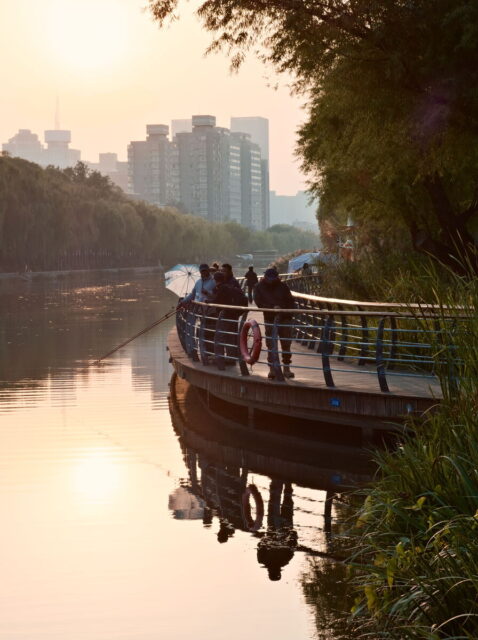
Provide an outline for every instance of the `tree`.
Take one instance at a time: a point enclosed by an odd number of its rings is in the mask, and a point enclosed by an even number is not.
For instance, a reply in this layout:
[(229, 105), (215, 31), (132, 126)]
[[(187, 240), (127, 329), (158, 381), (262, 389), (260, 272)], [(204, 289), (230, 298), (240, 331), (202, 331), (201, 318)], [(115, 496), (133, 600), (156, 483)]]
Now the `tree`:
[(26, 265), (33, 270), (143, 265), (162, 263), (166, 266), (179, 262), (201, 262), (213, 259), (228, 259), (236, 253), (249, 251), (255, 248), (272, 248), (288, 251), (292, 248), (317, 244), (318, 236), (309, 234), (313, 239), (297, 229), (284, 233), (254, 232), (232, 222), (214, 223), (197, 216), (181, 214), (171, 207), (160, 208), (142, 201), (132, 200), (119, 190), (106, 178), (80, 164), (73, 168), (62, 171), (51, 166), (45, 169), (21, 159), (0, 156), (0, 271), (23, 270)]
[[(249, 50), (258, 48), (263, 59), (280, 70), (295, 73), (296, 88), (309, 96), (308, 119), (300, 131), (299, 145), (304, 167), (310, 174), (311, 188), (322, 198), (320, 216), (351, 213), (379, 233), (386, 233), (387, 228), (401, 228), (408, 233), (412, 246), (461, 271), (477, 271), (476, 242), (473, 230), (478, 214), (478, 3), (465, 0), (288, 0), (205, 0), (197, 11), (206, 28), (214, 34), (209, 50), (225, 49), (231, 56), (232, 66), (237, 68)], [(177, 0), (150, 0), (151, 13), (161, 24), (176, 13)]]

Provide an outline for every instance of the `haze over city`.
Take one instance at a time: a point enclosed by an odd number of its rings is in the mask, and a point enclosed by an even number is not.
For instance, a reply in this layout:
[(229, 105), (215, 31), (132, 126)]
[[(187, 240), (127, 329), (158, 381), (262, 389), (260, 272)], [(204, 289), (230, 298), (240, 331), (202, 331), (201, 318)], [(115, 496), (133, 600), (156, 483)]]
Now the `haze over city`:
[(230, 116), (260, 116), (270, 119), (270, 188), (284, 194), (293, 194), (305, 187), (305, 179), (294, 156), (296, 131), (302, 117), (300, 98), (291, 96), (286, 77), (280, 77), (251, 57), (237, 74), (230, 74), (228, 58), (223, 54), (203, 56), (211, 38), (202, 31), (188, 4), (179, 21), (162, 31), (153, 23), (143, 0), (44, 0), (40, 3), (19, 0), (13, 4), (0, 3), (0, 50), (8, 64), (1, 65), (0, 80), (5, 95), (0, 111), (0, 141), (5, 142), (21, 128), (28, 128), (43, 138), (44, 130), (54, 128), (57, 96), (59, 100), (61, 128), (72, 130), (72, 147), (81, 149), (83, 160), (96, 161), (100, 152), (115, 152), (121, 160), (125, 160), (128, 141), (144, 138), (145, 124), (190, 117), (191, 113), (214, 113), (220, 126), (228, 127)]

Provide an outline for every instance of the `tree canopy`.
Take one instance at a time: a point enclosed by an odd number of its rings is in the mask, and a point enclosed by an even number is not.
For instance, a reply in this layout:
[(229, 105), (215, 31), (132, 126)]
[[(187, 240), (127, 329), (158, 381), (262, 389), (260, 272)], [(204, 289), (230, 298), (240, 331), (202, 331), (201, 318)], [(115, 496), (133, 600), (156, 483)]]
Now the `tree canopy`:
[(53, 167), (43, 169), (37, 165), (17, 158), (0, 155), (0, 271), (39, 270), (155, 265), (159, 262), (166, 266), (179, 262), (200, 262), (213, 259), (231, 259), (235, 254), (252, 252), (258, 249), (277, 249), (281, 254), (299, 248), (309, 249), (319, 244), (318, 234), (302, 231), (291, 226), (279, 233), (273, 231), (255, 232), (232, 222), (216, 224), (196, 216), (183, 214), (171, 208), (160, 208), (128, 197), (106, 177), (97, 172), (91, 171), (82, 163), (62, 171)]
[[(308, 94), (308, 117), (299, 134), (299, 149), (314, 192), (321, 198), (319, 216), (322, 220), (334, 218), (344, 223), (349, 214), (370, 235), (379, 234), (385, 243), (388, 237), (400, 240), (460, 270), (458, 263), (468, 259), (468, 267), (476, 271), (476, 246), (474, 230), (478, 215), (478, 3), (467, 0), (249, 0), (204, 0), (197, 13), (213, 36), (210, 50), (224, 49), (231, 55), (232, 65), (237, 67), (250, 49), (255, 51), (278, 70), (295, 74), (297, 90)], [(178, 0), (150, 0), (151, 13), (161, 24), (175, 15)]]

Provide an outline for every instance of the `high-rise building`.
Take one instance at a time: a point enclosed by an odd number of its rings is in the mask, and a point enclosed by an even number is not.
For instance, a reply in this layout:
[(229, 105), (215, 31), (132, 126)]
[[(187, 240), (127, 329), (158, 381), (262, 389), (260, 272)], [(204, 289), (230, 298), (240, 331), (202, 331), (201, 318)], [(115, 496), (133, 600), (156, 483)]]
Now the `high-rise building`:
[(177, 150), (168, 138), (169, 126), (160, 124), (149, 124), (147, 128), (147, 139), (143, 141), (133, 141), (128, 146), (128, 186), (129, 192), (136, 195), (153, 204), (161, 206), (178, 202)]
[(195, 115), (189, 120), (172, 120), (173, 139), (168, 140), (168, 127), (164, 125), (147, 125), (148, 138), (144, 141), (131, 142), (128, 147), (129, 192), (157, 205), (174, 204), (182, 210), (215, 222), (234, 221), (254, 229), (264, 229), (263, 172), (261, 148), (247, 132), (233, 133), (228, 129), (216, 126), (216, 117), (211, 115)]
[(187, 211), (215, 222), (230, 220), (241, 221), (240, 189), (240, 147), (232, 141), (229, 130), (217, 127), (215, 117), (210, 115), (194, 115), (192, 119), (192, 132), (179, 132), (174, 139), (178, 152), (179, 182), (179, 201)]
[(2, 144), (2, 150), (7, 152), (12, 156), (21, 158), (38, 164), (42, 164), (43, 158), (44, 148), (37, 135), (33, 133), (28, 129), (20, 129), (16, 135), (9, 139), (8, 143)]
[(44, 153), (45, 164), (52, 165), (61, 169), (75, 165), (81, 158), (81, 151), (68, 148), (71, 141), (71, 131), (59, 129), (45, 130), (45, 140), (47, 147)]
[(68, 148), (71, 141), (71, 132), (68, 130), (54, 129), (45, 131), (45, 142), (48, 144), (46, 149), (39, 140), (38, 136), (27, 129), (20, 129), (18, 133), (10, 139), (8, 143), (2, 144), (2, 149), (13, 156), (22, 158), (38, 164), (45, 167), (51, 165), (62, 169), (73, 166), (81, 159), (81, 151)]
[(173, 139), (179, 133), (192, 133), (192, 119), (190, 118), (188, 119), (175, 119), (171, 120), (171, 138)]
[(118, 161), (117, 153), (99, 153), (99, 163), (87, 162), (86, 161), (87, 167), (93, 171), (97, 171), (110, 178), (111, 181), (122, 189), (125, 193), (128, 192), (128, 163), (123, 161)]
[(230, 126), (231, 132), (239, 132), (248, 134), (253, 142), (259, 145), (261, 151), (262, 159), (267, 161), (269, 158), (269, 122), (267, 118), (261, 117), (231, 117), (230, 122)]
[(232, 117), (230, 123), (231, 132), (241, 132), (249, 134), (253, 142), (259, 145), (261, 153), (262, 213), (262, 219), (260, 228), (265, 229), (270, 225), (269, 179), (269, 122), (267, 118), (261, 117)]
[(270, 191), (271, 213), (271, 224), (292, 224), (304, 228), (308, 228), (312, 230), (317, 230), (317, 221), (316, 214), (318, 203), (310, 201), (310, 197), (305, 191), (298, 191), (296, 195), (292, 196), (288, 195), (279, 195), (274, 191)]
[(261, 151), (259, 145), (252, 142), (248, 133), (231, 133), (231, 138), (239, 148), (240, 154), (241, 209), (241, 223), (249, 228), (256, 230), (263, 230), (262, 205), (262, 178)]

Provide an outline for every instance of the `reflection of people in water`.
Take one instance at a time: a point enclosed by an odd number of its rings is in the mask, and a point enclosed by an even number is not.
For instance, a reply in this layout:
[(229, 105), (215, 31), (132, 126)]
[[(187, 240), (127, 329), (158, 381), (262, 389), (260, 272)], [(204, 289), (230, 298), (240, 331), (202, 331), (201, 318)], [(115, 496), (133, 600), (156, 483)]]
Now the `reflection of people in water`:
[(223, 543), (227, 542), (229, 538), (233, 536), (235, 532), (234, 526), (227, 521), (229, 520), (221, 518), (220, 521), (220, 526), (219, 530), (217, 534), (217, 539), (219, 543)]
[[(285, 482), (272, 478), (270, 486), (270, 495), (267, 518), (267, 531), (258, 544), (257, 553), (257, 559), (259, 563), (267, 568), (270, 580), (276, 581), (280, 580), (282, 567), (286, 566), (292, 558), (297, 544), (297, 534), (293, 527), (293, 510), (292, 487), (289, 482)], [(281, 505), (282, 490), (283, 498)]]
[(169, 495), (169, 508), (173, 513), (175, 519), (201, 519), (204, 515), (204, 501), (193, 493), (189, 487), (179, 486)]
[(202, 495), (210, 508), (216, 511), (220, 518), (221, 525), (218, 535), (218, 542), (226, 542), (230, 535), (225, 536), (226, 526), (222, 523), (227, 523), (229, 532), (237, 528), (244, 528), (241, 506), (241, 497), (245, 489), (247, 478), (247, 471), (234, 466), (226, 465), (222, 467), (212, 464), (205, 458), (199, 455), (199, 465), (201, 469), (201, 483)]

